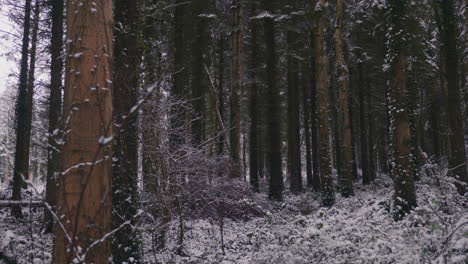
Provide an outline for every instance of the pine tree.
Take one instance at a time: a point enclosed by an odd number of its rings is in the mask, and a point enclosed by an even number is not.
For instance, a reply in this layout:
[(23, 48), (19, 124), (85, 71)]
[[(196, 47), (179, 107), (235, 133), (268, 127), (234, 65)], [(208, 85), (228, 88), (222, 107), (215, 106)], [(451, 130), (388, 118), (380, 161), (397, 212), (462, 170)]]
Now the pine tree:
[[(62, 85), (63, 63), (62, 54), (63, 38), (64, 2), (61, 0), (51, 0), (51, 7), (52, 22), (51, 35), (51, 49), (50, 80), (51, 80), (50, 87), (48, 122), (49, 125), (47, 164), (46, 202), (54, 209), (55, 208), (57, 187), (57, 178), (60, 168), (60, 155), (59, 146), (57, 143), (57, 136), (60, 135), (60, 122), (62, 111)], [(45, 221), (48, 223), (46, 231), (52, 232), (52, 216), (48, 209), (45, 212)]]
[(279, 121), (280, 117), (279, 92), (276, 81), (277, 75), (276, 65), (277, 61), (276, 54), (275, 29), (274, 17), (273, 13), (276, 7), (277, 1), (269, 1), (265, 0), (264, 5), (268, 14), (264, 19), (264, 34), (266, 49), (266, 59), (267, 111), (267, 126), (268, 150), (268, 169), (270, 181), (269, 184), (269, 197), (273, 200), (283, 200), (283, 183), (282, 166), (280, 125)]
[(395, 193), (395, 219), (399, 219), (411, 211), (416, 205), (416, 198), (414, 182), (414, 165), (411, 150), (411, 142), (412, 136), (409, 123), (410, 121), (408, 106), (408, 94), (406, 64), (407, 49), (405, 39), (408, 33), (406, 20), (409, 13), (409, 9), (407, 1), (403, 0), (391, 0), (387, 2), (387, 17), (389, 25), (388, 34), (388, 46), (387, 61), (390, 65), (391, 71), (391, 76), (389, 90), (389, 105), (391, 120), (391, 133), (393, 161), (392, 171), (391, 171), (394, 183)]
[(114, 109), (113, 113), (116, 133), (114, 144), (114, 157), (112, 174), (113, 228), (119, 228), (125, 221), (130, 221), (131, 225), (126, 225), (114, 233), (112, 244), (113, 259), (116, 263), (131, 262), (130, 259), (140, 262), (139, 235), (132, 227), (136, 221), (135, 216), (139, 208), (137, 180), (138, 164), (138, 131), (137, 114), (133, 109), (137, 105), (139, 97), (138, 93), (139, 87), (139, 68), (141, 55), (139, 27), (141, 14), (140, 1), (115, 1), (115, 9), (114, 13), (115, 21), (114, 61), (113, 84), (113, 101)]
[(64, 104), (65, 129), (66, 133), (62, 150), (62, 173), (59, 179), (59, 192), (57, 198), (57, 206), (61, 224), (55, 225), (54, 234), (53, 263), (63, 263), (82, 262), (100, 264), (108, 263), (111, 252), (110, 239), (104, 239), (112, 230), (112, 191), (111, 187), (112, 169), (112, 149), (111, 144), (113, 133), (112, 110), (112, 75), (111, 68), (113, 57), (112, 41), (113, 37), (112, 0), (85, 0), (83, 1), (69, 1), (67, 7), (67, 37), (70, 41), (67, 50), (67, 65), (65, 85)]
[(343, 30), (344, 10), (345, 8), (343, 0), (337, 0), (337, 14), (335, 32), (335, 45), (337, 61), (338, 75), (339, 83), (340, 87), (339, 92), (340, 127), (341, 129), (340, 134), (341, 138), (340, 143), (341, 143), (342, 163), (341, 173), (339, 177), (341, 192), (344, 197), (347, 197), (353, 194), (353, 179), (356, 178), (352, 175), (353, 155), (351, 145), (351, 133), (349, 107), (349, 73), (344, 57)]
[[(32, 92), (28, 86), (28, 56), (30, 37), (30, 32), (31, 0), (26, 0), (24, 9), (23, 32), (21, 57), (19, 83), (19, 90), (16, 105), (16, 143), (14, 165), (13, 187), (12, 200), (21, 200), (21, 188), (26, 187), (22, 179), (27, 179), (29, 174), (29, 157), (30, 137), (32, 106), (30, 102), (32, 99)], [(12, 216), (19, 218), (23, 216), (21, 207), (17, 206), (12, 206)]]
[[(298, 50), (298, 38), (299, 34), (296, 32), (297, 28), (295, 24), (295, 15), (291, 14), (291, 24), (287, 32), (287, 43), (288, 47), (287, 60), (287, 83), (288, 89), (287, 93), (288, 111), (288, 125), (287, 129), (288, 145), (288, 171), (290, 176), (291, 192), (296, 193), (302, 191), (301, 159), (300, 147), (299, 106), (299, 74), (298, 55), (296, 54)], [(295, 1), (290, 1), (289, 3), (292, 13), (296, 11)]]
[(318, 22), (315, 40), (315, 44), (317, 76), (317, 89), (318, 111), (319, 135), (320, 136), (319, 143), (320, 175), (322, 206), (333, 206), (335, 199), (333, 181), (331, 173), (330, 151), (329, 140), (329, 95), (327, 63), (325, 45), (325, 41), (324, 32), (326, 27), (325, 12), (325, 0), (319, 0), (316, 10), (318, 17)]

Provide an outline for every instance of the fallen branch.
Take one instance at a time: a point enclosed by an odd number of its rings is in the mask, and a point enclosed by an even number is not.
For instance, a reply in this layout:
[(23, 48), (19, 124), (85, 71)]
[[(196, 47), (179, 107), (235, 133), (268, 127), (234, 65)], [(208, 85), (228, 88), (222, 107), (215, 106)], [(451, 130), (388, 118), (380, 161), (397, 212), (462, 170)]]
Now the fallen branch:
[(0, 208), (4, 207), (21, 206), (41, 207), (43, 207), (45, 206), (43, 201), (38, 200), (32, 201), (23, 201), (5, 200), (0, 200)]

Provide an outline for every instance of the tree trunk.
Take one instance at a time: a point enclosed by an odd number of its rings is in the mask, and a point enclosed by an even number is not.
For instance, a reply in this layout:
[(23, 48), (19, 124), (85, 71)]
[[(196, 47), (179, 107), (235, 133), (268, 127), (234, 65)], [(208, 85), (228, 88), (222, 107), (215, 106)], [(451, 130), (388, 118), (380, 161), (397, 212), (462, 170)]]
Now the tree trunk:
[(321, 187), (320, 169), (319, 158), (319, 149), (318, 126), (318, 121), (317, 114), (318, 116), (317, 105), (317, 78), (316, 63), (317, 65), (315, 46), (316, 39), (312, 32), (311, 37), (312, 54), (310, 68), (311, 66), (311, 72), (310, 76), (311, 80), (310, 104), (311, 114), (311, 139), (313, 174), (312, 186), (315, 191), (319, 191)]
[[(249, 98), (249, 113), (250, 117), (249, 136), (249, 165), (250, 183), (254, 192), (259, 192), (259, 174), (258, 176), (259, 168), (259, 158), (258, 149), (259, 145), (258, 134), (258, 97), (257, 74), (258, 49), (257, 36), (257, 28), (256, 21), (251, 20), (249, 25), (251, 30), (251, 42), (250, 65), (250, 76), (251, 82)], [(251, 17), (255, 16), (257, 12), (256, 10), (257, 6), (255, 1), (251, 1), (250, 5), (251, 9)]]
[(269, 184), (269, 199), (281, 201), (283, 198), (283, 185), (282, 164), (281, 145), (280, 122), (280, 113), (279, 92), (276, 81), (277, 76), (276, 65), (276, 54), (275, 31), (274, 19), (272, 15), (275, 9), (277, 1), (272, 0), (270, 1), (265, 0), (264, 5), (271, 16), (264, 17), (264, 33), (266, 49), (266, 74), (267, 96), (267, 120), (268, 156), (268, 169), (270, 181)]
[(370, 178), (369, 163), (368, 142), (367, 123), (366, 119), (367, 107), (366, 109), (365, 86), (366, 84), (364, 74), (364, 62), (358, 62), (358, 76), (359, 102), (360, 110), (359, 108), (360, 122), (360, 142), (361, 164), (361, 168), (362, 180), (363, 184), (370, 184), (371, 180)]
[(187, 54), (186, 49), (186, 45), (187, 39), (185, 35), (187, 26), (184, 22), (187, 18), (188, 14), (185, 0), (176, 0), (176, 4), (174, 14), (174, 61), (173, 78), (172, 97), (176, 102), (171, 108), (171, 114), (170, 121), (171, 125), (170, 140), (171, 149), (175, 149), (184, 143), (184, 125), (186, 121), (185, 109), (184, 109), (183, 105), (190, 96), (186, 96), (186, 84), (189, 65), (185, 63)]
[[(47, 167), (46, 201), (54, 210), (56, 203), (57, 179), (60, 169), (60, 147), (57, 141), (57, 136), (60, 135), (60, 120), (62, 116), (62, 85), (63, 63), (62, 55), (63, 39), (64, 2), (61, 0), (53, 0), (51, 3), (52, 12), (51, 58), (51, 78), (49, 104), (48, 122), (49, 126), (48, 130)], [(45, 212), (45, 222), (47, 223), (46, 232), (52, 232), (53, 223), (52, 215), (47, 209)]]
[(373, 95), (371, 86), (369, 81), (367, 81), (367, 94), (366, 98), (367, 108), (367, 117), (366, 115), (367, 122), (367, 126), (366, 126), (368, 133), (367, 132), (368, 138), (368, 143), (369, 141), (368, 148), (368, 161), (369, 175), (369, 179), (372, 183), (376, 178), (375, 161), (374, 138), (374, 128), (375, 120), (373, 119), (372, 98)]
[(303, 91), (302, 95), (303, 101), (302, 100), (303, 114), (303, 119), (305, 143), (305, 148), (306, 146), (305, 153), (306, 168), (307, 188), (313, 188), (312, 160), (311, 138), (309, 122), (311, 122), (310, 113), (309, 111), (310, 103), (309, 99), (311, 86), (309, 84), (308, 77), (310, 70), (306, 63), (303, 63), (302, 76), (303, 82), (302, 80)]
[[(225, 117), (224, 113), (225, 109), (224, 104), (224, 49), (225, 51), (224, 44), (224, 36), (220, 36), (219, 43), (219, 66), (218, 71), (219, 69), (218, 84), (218, 96), (219, 112), (222, 123), (225, 123)], [(217, 151), (217, 155), (222, 155), (224, 151), (225, 132), (220, 124), (218, 130)]]
[(59, 180), (58, 213), (62, 222), (54, 226), (54, 234), (53, 263), (90, 263), (101, 264), (108, 263), (111, 254), (110, 239), (107, 237), (112, 228), (112, 192), (111, 188), (112, 176), (112, 151), (111, 142), (113, 134), (112, 110), (112, 74), (111, 69), (113, 53), (112, 46), (112, 0), (85, 0), (80, 2), (71, 1), (67, 2), (67, 28), (68, 50), (64, 99), (64, 114), (67, 121), (65, 128), (66, 134), (62, 152), (62, 174)]
[(409, 123), (410, 119), (407, 99), (408, 97), (408, 90), (406, 84), (406, 57), (404, 53), (405, 47), (405, 35), (408, 34), (405, 28), (406, 22), (404, 17), (408, 15), (407, 8), (407, 4), (405, 0), (392, 0), (388, 2), (389, 18), (390, 25), (388, 34), (390, 37), (387, 57), (390, 58), (392, 79), (390, 81), (390, 93), (389, 105), (391, 120), (391, 135), (393, 150), (393, 164), (391, 173), (394, 181), (395, 193), (395, 219), (400, 219), (412, 210), (416, 205), (416, 198), (414, 182), (414, 166), (411, 153), (411, 140), (412, 136)]
[(207, 23), (206, 18), (200, 15), (208, 11), (209, 4), (209, 0), (194, 0), (191, 5), (192, 7), (192, 12), (194, 28), (194, 35), (192, 49), (192, 78), (191, 82), (192, 96), (192, 105), (195, 118), (192, 123), (192, 134), (193, 140), (192, 142), (194, 146), (200, 146), (205, 137), (205, 115), (206, 117), (205, 108), (206, 110), (205, 101), (205, 63), (204, 53), (207, 46)]
[(316, 61), (317, 73), (318, 115), (320, 139), (319, 146), (321, 193), (322, 205), (328, 207), (333, 205), (335, 200), (334, 193), (333, 178), (332, 180), (330, 157), (329, 134), (329, 91), (328, 82), (327, 63), (325, 45), (325, 37), (324, 35), (326, 26), (325, 11), (325, 0), (319, 0), (318, 23), (316, 37), (316, 45), (315, 43), (317, 63)]
[(113, 94), (113, 103), (114, 109), (113, 116), (117, 131), (114, 143), (114, 158), (112, 174), (113, 228), (117, 228), (125, 222), (130, 221), (131, 225), (126, 225), (113, 234), (112, 247), (113, 259), (115, 263), (132, 262), (131, 258), (140, 263), (141, 257), (139, 235), (132, 227), (136, 222), (135, 216), (139, 208), (138, 189), (137, 183), (138, 171), (138, 131), (137, 112), (131, 112), (138, 102), (139, 68), (141, 57), (139, 43), (140, 36), (139, 31), (140, 16), (139, 1), (116, 1), (115, 6), (115, 23), (114, 66), (113, 81), (114, 85)]
[(447, 69), (446, 73), (447, 79), (448, 98), (447, 105), (450, 133), (449, 137), (450, 141), (451, 151), (449, 157), (449, 174), (458, 180), (456, 184), (458, 192), (463, 196), (466, 192), (468, 181), (466, 150), (464, 138), (464, 123), (462, 117), (460, 96), (459, 78), (458, 69), (459, 71), (457, 39), (456, 17), (453, 0), (447, 0), (440, 4), (444, 30), (441, 34), (442, 38), (441, 40), (445, 48), (445, 62)]
[(241, 63), (242, 41), (241, 12), (241, 4), (239, 0), (232, 0), (230, 11), (230, 49), (231, 63), (230, 72), (231, 70), (230, 79), (230, 86), (231, 84), (230, 94), (230, 153), (232, 165), (230, 173), (230, 177), (237, 178), (241, 176), (240, 155), (240, 104), (239, 100), (242, 80)]
[[(288, 117), (288, 128), (287, 132), (288, 142), (288, 170), (290, 178), (290, 186), (291, 192), (296, 194), (302, 191), (301, 159), (300, 144), (300, 129), (299, 106), (299, 85), (298, 80), (299, 76), (298, 62), (296, 56), (298, 49), (297, 43), (299, 35), (293, 28), (294, 26), (294, 19), (287, 33), (287, 43), (288, 47), (287, 62), (287, 84), (288, 90), (287, 97), (288, 107), (287, 111)], [(291, 8), (291, 12), (295, 12), (295, 1), (290, 1)]]
[[(16, 143), (14, 165), (13, 187), (12, 200), (21, 200), (21, 188), (26, 187), (23, 182), (23, 177), (27, 180), (29, 169), (29, 157), (30, 133), (31, 123), (28, 124), (32, 110), (32, 106), (29, 102), (29, 98), (32, 98), (32, 92), (28, 88), (28, 55), (30, 28), (31, 4), (31, 0), (26, 0), (24, 9), (23, 32), (22, 47), (19, 82), (19, 91), (16, 103)], [(11, 212), (13, 216), (18, 218), (22, 217), (22, 211), (20, 206), (13, 206)]]
[(353, 181), (354, 177), (352, 174), (352, 167), (353, 159), (350, 122), (349, 105), (349, 71), (344, 59), (343, 51), (344, 47), (343, 42), (343, 25), (344, 9), (345, 9), (343, 0), (337, 0), (337, 15), (335, 31), (335, 45), (339, 78), (338, 78), (340, 87), (339, 94), (340, 124), (340, 132), (341, 154), (342, 162), (338, 161), (341, 165), (341, 172), (339, 175), (340, 186), (341, 192), (344, 197), (347, 197), (353, 194)]

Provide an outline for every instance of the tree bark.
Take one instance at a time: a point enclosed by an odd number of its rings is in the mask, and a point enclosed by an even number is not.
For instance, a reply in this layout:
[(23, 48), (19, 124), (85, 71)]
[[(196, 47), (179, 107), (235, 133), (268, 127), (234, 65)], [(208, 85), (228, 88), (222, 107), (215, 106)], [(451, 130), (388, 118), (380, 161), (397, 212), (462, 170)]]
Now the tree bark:
[[(32, 112), (32, 106), (29, 102), (29, 98), (32, 98), (32, 92), (28, 88), (28, 53), (30, 34), (31, 0), (26, 0), (24, 10), (22, 49), (20, 66), (19, 87), (19, 91), (16, 103), (16, 142), (15, 151), (13, 185), (12, 200), (21, 200), (21, 189), (26, 187), (23, 181), (23, 177), (27, 180), (29, 171), (29, 159), (30, 133), (31, 125), (29, 120)], [(20, 206), (13, 206), (11, 212), (12, 216), (19, 218), (23, 217), (22, 211)]]
[(408, 89), (406, 83), (406, 74), (405, 35), (408, 34), (405, 28), (406, 23), (405, 19), (408, 14), (408, 8), (405, 0), (392, 0), (388, 2), (389, 13), (388, 17), (390, 24), (388, 35), (390, 36), (387, 56), (390, 58), (392, 79), (390, 81), (390, 93), (389, 105), (391, 120), (391, 135), (393, 150), (393, 164), (391, 173), (394, 181), (395, 193), (395, 219), (400, 219), (412, 210), (416, 205), (416, 198), (414, 182), (414, 164), (411, 156), (411, 142), (412, 136), (409, 121), (410, 118), (408, 110), (409, 106), (406, 100), (408, 97)]
[(192, 74), (191, 86), (192, 92), (192, 105), (195, 118), (192, 123), (192, 142), (194, 146), (200, 146), (205, 137), (205, 115), (206, 117), (205, 95), (206, 91), (205, 86), (205, 66), (204, 68), (205, 60), (204, 55), (207, 44), (208, 35), (207, 32), (207, 18), (200, 15), (207, 11), (210, 3), (208, 0), (195, 0), (191, 2), (192, 8), (192, 12), (194, 28), (194, 35), (192, 49), (192, 68), (191, 72)]
[(329, 93), (328, 80), (327, 63), (325, 45), (325, 36), (324, 36), (326, 25), (325, 14), (325, 0), (320, 0), (318, 4), (318, 23), (315, 41), (316, 52), (317, 82), (319, 132), (320, 138), (319, 146), (321, 195), (321, 202), (323, 206), (329, 207), (333, 205), (335, 200), (333, 181), (331, 171), (329, 136)]
[(141, 13), (138, 0), (130, 1), (115, 1), (115, 20), (114, 62), (113, 83), (113, 104), (114, 108), (113, 117), (115, 125), (116, 134), (114, 142), (114, 154), (112, 175), (113, 229), (117, 228), (125, 222), (130, 221), (131, 225), (126, 225), (113, 234), (112, 247), (113, 258), (114, 262), (119, 263), (136, 261), (140, 262), (141, 258), (139, 234), (131, 227), (137, 222), (135, 216), (139, 208), (138, 189), (137, 183), (138, 171), (138, 130), (137, 113), (132, 111), (133, 107), (137, 105), (139, 97), (139, 67), (141, 59), (139, 26)]
[(335, 45), (339, 78), (338, 78), (340, 87), (339, 91), (340, 127), (340, 145), (342, 162), (338, 161), (341, 165), (341, 172), (339, 175), (340, 186), (341, 192), (344, 197), (347, 197), (353, 194), (353, 181), (354, 177), (352, 174), (352, 167), (353, 159), (350, 122), (349, 103), (349, 71), (344, 59), (343, 51), (344, 47), (343, 42), (343, 32), (344, 9), (345, 9), (343, 0), (337, 0), (337, 14), (335, 32)]
[(230, 86), (231, 84), (230, 93), (230, 153), (232, 165), (230, 173), (230, 177), (237, 178), (241, 176), (240, 151), (240, 104), (239, 100), (242, 80), (241, 60), (242, 46), (241, 10), (241, 4), (239, 0), (232, 0), (230, 11), (230, 53), (231, 57), (230, 78)]
[(112, 42), (113, 38), (112, 29), (112, 0), (107, 0), (67, 1), (67, 39), (69, 39), (66, 73), (64, 102), (65, 128), (66, 134), (62, 151), (62, 174), (59, 180), (59, 188), (57, 208), (61, 223), (55, 225), (54, 234), (53, 263), (90, 263), (101, 264), (108, 263), (111, 252), (109, 234), (112, 228), (112, 192), (111, 188), (112, 176), (112, 151), (111, 142), (113, 134), (112, 110), (112, 71), (111, 67), (113, 55)]
[[(288, 142), (288, 170), (290, 178), (290, 186), (291, 192), (296, 194), (302, 191), (301, 159), (300, 144), (300, 129), (299, 106), (299, 85), (298, 80), (299, 76), (298, 62), (296, 56), (298, 49), (297, 43), (299, 34), (294, 29), (294, 16), (292, 16), (293, 21), (291, 26), (287, 33), (287, 43), (288, 47), (287, 64), (287, 84), (288, 90), (287, 97), (288, 107), (287, 111), (288, 117), (288, 128), (287, 132)], [(295, 12), (295, 1), (289, 1), (289, 5), (291, 5), (291, 12)]]
[(444, 30), (441, 34), (442, 38), (441, 40), (445, 48), (445, 62), (447, 69), (446, 73), (447, 79), (448, 98), (447, 105), (450, 133), (449, 137), (451, 150), (449, 157), (449, 174), (459, 181), (456, 184), (458, 192), (462, 195), (466, 193), (468, 181), (466, 150), (464, 138), (464, 123), (462, 118), (459, 81), (459, 60), (458, 56), (459, 52), (457, 46), (457, 38), (456, 17), (453, 0), (447, 0), (440, 3)]
[[(60, 146), (57, 141), (57, 136), (60, 135), (60, 120), (62, 116), (62, 85), (63, 63), (62, 55), (63, 39), (64, 1), (60, 0), (53, 0), (51, 3), (52, 12), (51, 58), (51, 67), (50, 72), (51, 76), (48, 121), (49, 129), (47, 155), (47, 171), (46, 194), (46, 201), (55, 211), (57, 187), (57, 179), (60, 168)], [(52, 214), (46, 209), (45, 216), (45, 222), (47, 223), (46, 232), (52, 232), (53, 223)]]
[[(249, 132), (249, 165), (250, 183), (254, 192), (259, 192), (259, 177), (258, 173), (259, 169), (259, 164), (258, 160), (259, 158), (258, 149), (259, 145), (258, 134), (258, 97), (257, 74), (258, 49), (257, 36), (257, 28), (256, 21), (252, 20), (250, 21), (251, 39), (250, 68), (250, 77), (251, 81), (249, 99), (249, 113), (250, 117)], [(252, 17), (256, 15), (256, 0), (250, 1), (251, 12), (250, 16)]]
[(320, 169), (319, 150), (318, 126), (317, 95), (317, 71), (316, 48), (315, 46), (316, 38), (312, 32), (311, 36), (312, 54), (310, 68), (311, 66), (311, 75), (310, 73), (311, 81), (310, 103), (311, 115), (311, 140), (313, 173), (312, 186), (315, 191), (319, 191), (321, 187)]
[(273, 14), (277, 1), (272, 0), (270, 1), (265, 0), (264, 4), (269, 16), (264, 17), (264, 33), (266, 49), (266, 69), (267, 101), (267, 120), (268, 156), (268, 169), (270, 181), (269, 184), (269, 199), (281, 201), (284, 198), (282, 194), (283, 190), (282, 160), (281, 151), (280, 116), (279, 93), (276, 81), (277, 76), (276, 65), (277, 60), (276, 55), (275, 28)]

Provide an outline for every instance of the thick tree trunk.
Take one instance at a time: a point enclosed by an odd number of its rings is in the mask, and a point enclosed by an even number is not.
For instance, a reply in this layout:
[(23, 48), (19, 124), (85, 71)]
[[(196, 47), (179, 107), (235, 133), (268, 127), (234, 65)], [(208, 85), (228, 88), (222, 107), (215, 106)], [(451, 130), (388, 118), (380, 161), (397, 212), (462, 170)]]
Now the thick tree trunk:
[[(294, 25), (294, 21), (287, 33), (287, 43), (288, 47), (287, 64), (287, 85), (288, 89), (287, 96), (287, 103), (288, 127), (287, 131), (288, 143), (288, 158), (287, 156), (288, 171), (290, 178), (290, 188), (292, 193), (298, 193), (302, 191), (301, 159), (300, 144), (300, 136), (299, 95), (299, 70), (297, 56), (298, 47), (297, 43), (299, 34), (293, 29)], [(290, 12), (295, 12), (295, 1), (289, 1), (289, 3), (292, 7)]]
[(388, 34), (390, 36), (389, 45), (389, 50), (387, 56), (390, 58), (392, 79), (390, 81), (390, 91), (389, 106), (391, 118), (391, 134), (393, 159), (392, 174), (395, 190), (395, 219), (400, 219), (412, 210), (416, 205), (416, 198), (414, 182), (414, 165), (412, 157), (411, 144), (412, 135), (411, 133), (407, 99), (408, 97), (408, 91), (406, 79), (406, 72), (405, 41), (404, 39), (407, 32), (405, 28), (406, 24), (405, 17), (408, 15), (407, 4), (405, 0), (392, 0), (388, 2), (390, 27)]
[(230, 11), (230, 54), (231, 58), (230, 77), (230, 134), (230, 153), (232, 165), (230, 173), (230, 177), (237, 178), (241, 176), (240, 151), (240, 103), (239, 101), (241, 88), (242, 78), (241, 62), (242, 42), (241, 11), (241, 4), (239, 0), (232, 0)]
[[(47, 167), (46, 201), (55, 211), (57, 184), (57, 179), (60, 169), (60, 147), (57, 141), (58, 137), (60, 134), (60, 120), (62, 116), (62, 85), (63, 63), (62, 55), (63, 39), (64, 1), (60, 0), (53, 0), (51, 3), (52, 12), (51, 58), (51, 78), (49, 104), (48, 122), (49, 126), (48, 130)], [(47, 209), (45, 212), (45, 221), (47, 224), (46, 232), (52, 232), (53, 223), (52, 215)]]
[[(250, 117), (249, 136), (249, 165), (250, 183), (252, 188), (255, 192), (259, 192), (259, 168), (259, 158), (258, 149), (259, 145), (258, 134), (258, 97), (257, 74), (258, 49), (257, 36), (257, 28), (256, 21), (250, 21), (251, 37), (250, 69), (250, 76), (251, 82), (249, 98), (249, 113)], [(251, 17), (255, 16), (257, 12), (256, 9), (256, 2), (252, 0), (250, 4), (251, 10)]]
[(101, 264), (108, 263), (111, 251), (109, 234), (112, 228), (112, 192), (111, 188), (112, 176), (112, 151), (111, 142), (113, 134), (112, 110), (112, 73), (111, 68), (113, 55), (112, 42), (113, 38), (112, 29), (112, 0), (107, 0), (67, 1), (67, 28), (68, 50), (64, 102), (64, 114), (67, 121), (65, 128), (67, 132), (62, 151), (62, 174), (59, 179), (58, 208), (61, 224), (55, 225), (54, 234), (53, 263), (90, 263)]
[(276, 64), (276, 53), (275, 30), (273, 15), (276, 5), (276, 1), (270, 0), (264, 2), (266, 9), (271, 15), (264, 18), (264, 33), (266, 49), (266, 67), (267, 103), (267, 120), (268, 156), (269, 188), (269, 198), (273, 200), (283, 200), (283, 183), (281, 145), (280, 122), (280, 113), (279, 92), (276, 81), (277, 77)]
[[(23, 32), (22, 47), (19, 82), (19, 91), (16, 103), (16, 142), (15, 151), (14, 168), (12, 200), (21, 200), (21, 188), (26, 187), (23, 182), (23, 177), (27, 180), (29, 171), (29, 157), (30, 131), (31, 125), (27, 120), (31, 120), (29, 116), (32, 111), (32, 106), (29, 102), (28, 98), (32, 97), (32, 92), (28, 88), (28, 55), (30, 28), (31, 4), (31, 0), (26, 0), (24, 9)], [(11, 212), (14, 217), (22, 217), (22, 211), (20, 206), (13, 206)]]
[(131, 225), (126, 225), (113, 234), (112, 246), (113, 260), (117, 263), (129, 262), (133, 259), (138, 262), (141, 258), (139, 234), (132, 227), (137, 220), (135, 216), (139, 208), (138, 189), (137, 183), (138, 171), (138, 125), (136, 112), (131, 112), (133, 107), (137, 104), (139, 97), (138, 93), (139, 87), (139, 68), (141, 57), (139, 43), (140, 34), (138, 29), (140, 20), (139, 1), (116, 1), (115, 6), (115, 49), (113, 81), (114, 85), (113, 96), (115, 130), (117, 131), (114, 143), (114, 158), (112, 174), (113, 229), (120, 227), (125, 221), (130, 221)]
[(329, 136), (329, 94), (327, 64), (325, 45), (325, 36), (324, 36), (326, 25), (325, 14), (325, 0), (319, 0), (318, 23), (316, 37), (316, 45), (315, 43), (317, 63), (316, 61), (317, 73), (318, 115), (320, 139), (319, 146), (320, 165), (321, 195), (322, 205), (328, 207), (333, 205), (335, 200), (333, 181), (331, 171)]
[(456, 17), (453, 0), (447, 0), (440, 4), (442, 13), (443, 27), (444, 31), (441, 32), (442, 42), (445, 47), (445, 62), (446, 66), (448, 97), (447, 105), (450, 133), (450, 141), (451, 151), (449, 157), (449, 174), (458, 180), (456, 184), (458, 192), (463, 195), (467, 191), (468, 178), (467, 165), (466, 150), (464, 138), (464, 123), (462, 117), (460, 95), (459, 78), (458, 69), (459, 71), (457, 39)]
[(352, 174), (352, 167), (353, 159), (350, 122), (349, 105), (349, 71), (344, 59), (343, 31), (344, 1), (342, 0), (337, 0), (337, 15), (335, 31), (335, 45), (340, 88), (339, 91), (339, 98), (340, 102), (339, 106), (340, 112), (340, 132), (341, 154), (342, 162), (338, 161), (341, 165), (341, 172), (339, 175), (340, 186), (341, 192), (344, 197), (347, 197), (353, 194), (353, 179), (355, 178)]

